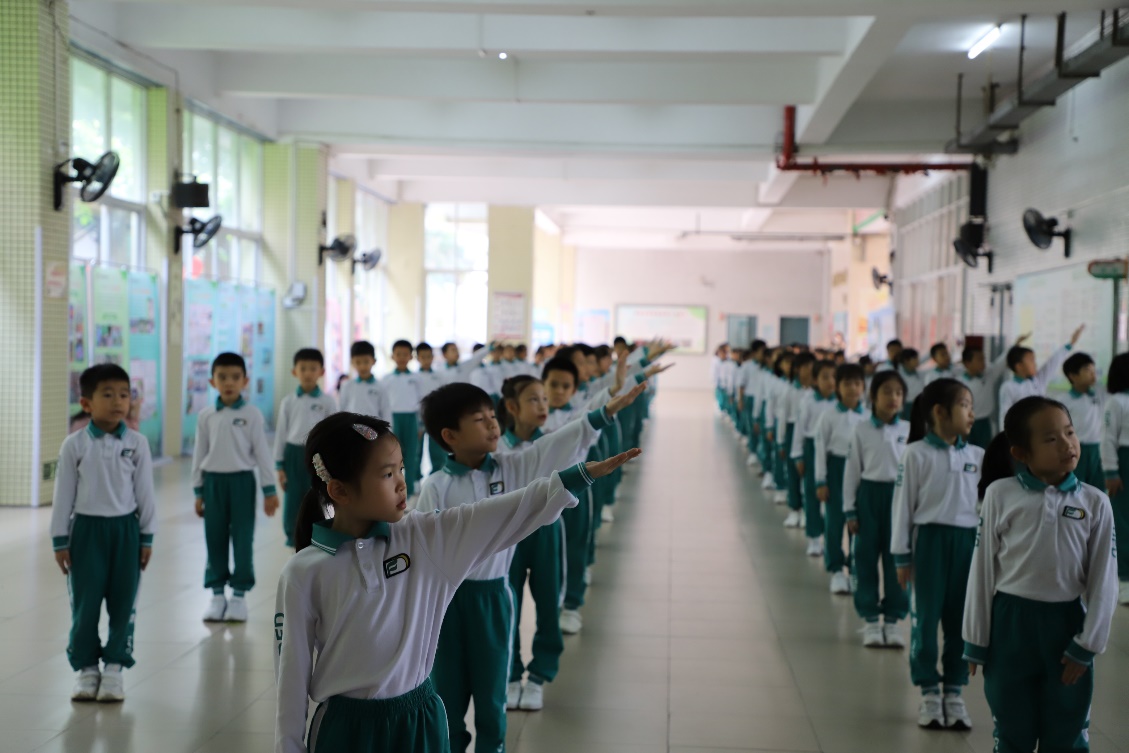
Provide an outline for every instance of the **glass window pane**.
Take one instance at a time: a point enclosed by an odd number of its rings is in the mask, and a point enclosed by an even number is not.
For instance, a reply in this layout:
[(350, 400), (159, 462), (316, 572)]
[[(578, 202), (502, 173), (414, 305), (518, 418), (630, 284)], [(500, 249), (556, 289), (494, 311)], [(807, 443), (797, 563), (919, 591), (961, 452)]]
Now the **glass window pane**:
[(76, 58), (71, 58), (72, 105), (72, 116), (71, 155), (93, 161), (106, 151), (108, 143), (106, 101), (107, 73), (102, 70)]
[(191, 161), (192, 173), (185, 178), (190, 179), (194, 174), (200, 182), (210, 184), (210, 196), (212, 208), (204, 208), (193, 210), (192, 214), (198, 217), (205, 218), (210, 217), (216, 213), (214, 209), (217, 199), (217, 188), (215, 184), (215, 150), (214, 146), (215, 132), (215, 124), (206, 118), (194, 113), (191, 117), (192, 123), (192, 157)]
[(236, 239), (230, 235), (222, 232), (207, 245), (214, 245), (215, 263), (215, 275), (220, 278), (232, 278), (235, 272), (234, 255)]
[(139, 244), (139, 219), (137, 213), (123, 209), (109, 208), (108, 212), (109, 224), (108, 261), (115, 264), (130, 265), (136, 264), (135, 251)]
[(426, 298), (425, 337), (428, 341), (441, 343), (452, 339), (455, 332), (455, 307), (456, 275), (449, 273), (437, 273), (433, 272), (426, 275)]
[(223, 216), (228, 227), (238, 227), (239, 220), (237, 203), (238, 197), (237, 191), (238, 173), (238, 150), (236, 134), (227, 128), (218, 127), (218, 147), (217, 158), (218, 166), (217, 179), (212, 189), (213, 204), (217, 213)]
[(240, 138), (241, 148), (239, 187), (240, 215), (237, 226), (244, 230), (255, 232), (262, 230), (263, 157), (263, 148), (262, 143), (252, 138), (244, 136)]
[(464, 222), (460, 219), (457, 237), (457, 247), (456, 268), (462, 270), (476, 270), (487, 271), (489, 263), (489, 247), (488, 226), (485, 221)]
[(93, 261), (98, 260), (101, 243), (101, 232), (100, 209), (99, 205), (88, 204), (80, 201), (76, 197), (73, 203), (73, 226), (71, 252), (74, 259)]
[(139, 202), (144, 201), (144, 167), (145, 163), (144, 144), (144, 89), (121, 78), (110, 76), (111, 102), (111, 149), (117, 152), (121, 160), (120, 168), (110, 189), (111, 195)]
[(474, 342), (486, 342), (487, 324), (488, 274), (484, 272), (471, 272), (460, 275), (455, 298), (455, 306), (458, 313), (456, 323), (455, 338), (461, 349), (469, 349)]
[(258, 241), (244, 239), (240, 241), (240, 251), (239, 255), (240, 271), (239, 276), (243, 281), (258, 283), (258, 262), (260, 251), (260, 245)]
[(425, 269), (450, 270), (455, 268), (456, 222), (456, 204), (429, 204), (425, 210)]

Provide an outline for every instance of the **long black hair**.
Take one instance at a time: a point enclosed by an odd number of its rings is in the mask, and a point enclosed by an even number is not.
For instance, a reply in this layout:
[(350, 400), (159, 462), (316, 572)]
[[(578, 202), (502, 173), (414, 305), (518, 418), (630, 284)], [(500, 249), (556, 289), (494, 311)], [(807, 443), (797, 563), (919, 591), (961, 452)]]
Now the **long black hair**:
[(985, 452), (979, 490), (981, 499), (989, 486), (996, 481), (1016, 475), (1017, 469), (1010, 449), (1017, 448), (1029, 451), (1031, 447), (1032, 436), (1031, 421), (1034, 415), (1047, 408), (1061, 409), (1071, 419), (1068, 408), (1061, 402), (1041, 396), (1030, 396), (1022, 399), (1013, 404), (1004, 418), (1004, 430), (994, 438)]
[(1117, 394), (1123, 392), (1129, 392), (1129, 353), (1122, 353), (1113, 358), (1110, 365), (1107, 381), (1107, 391), (1111, 394)]
[(908, 440), (910, 443), (923, 439), (929, 431), (933, 430), (932, 419), (934, 407), (940, 406), (950, 411), (965, 393), (971, 393), (967, 386), (958, 380), (947, 378), (942, 378), (931, 382), (916, 399), (913, 404), (910, 429)]
[(884, 384), (891, 381), (897, 382), (901, 387), (903, 394), (903, 401), (908, 391), (905, 380), (897, 371), (889, 370), (884, 370), (873, 375), (869, 389), (869, 399), (871, 406), (876, 405), (879, 392)]
[(344, 412), (334, 414), (320, 421), (309, 433), (305, 447), (305, 465), (312, 485), (300, 505), (295, 532), (295, 549), (300, 551), (311, 544), (313, 525), (327, 519), (327, 508), (332, 505), (325, 483), (318, 475), (313, 464), (314, 454), (318, 455), (330, 478), (350, 484), (356, 484), (364, 470), (370, 454), (379, 442), (368, 438), (354, 427), (359, 426), (373, 430), (377, 438), (394, 437), (389, 423), (371, 416)]
[(503, 429), (512, 429), (515, 423), (516, 415), (510, 413), (506, 404), (506, 400), (512, 400), (517, 403), (522, 393), (531, 383), (541, 383), (541, 380), (529, 375), (518, 375), (505, 380), (502, 387), (501, 396), (496, 409), (496, 417), (499, 424)]

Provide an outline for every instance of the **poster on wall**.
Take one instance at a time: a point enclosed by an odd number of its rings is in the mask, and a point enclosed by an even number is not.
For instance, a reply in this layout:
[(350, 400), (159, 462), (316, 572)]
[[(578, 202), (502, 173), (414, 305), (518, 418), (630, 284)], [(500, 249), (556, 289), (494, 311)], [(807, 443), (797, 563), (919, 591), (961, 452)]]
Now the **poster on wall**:
[(616, 309), (616, 333), (631, 341), (644, 341), (660, 337), (672, 341), (678, 352), (685, 354), (705, 354), (707, 347), (708, 321), (708, 310), (707, 306), (619, 305)]
[(347, 353), (346, 338), (346, 331), (344, 319), (345, 310), (337, 297), (331, 296), (326, 300), (325, 327), (325, 351), (324, 355), (326, 373), (324, 379), (324, 383), (328, 390), (335, 392), (338, 377), (342, 372), (342, 364)]
[(88, 297), (87, 292), (87, 265), (79, 263), (71, 263), (70, 268), (68, 315), (69, 415), (73, 416), (81, 410), (79, 382), (82, 371), (88, 366), (89, 346), (87, 324)]
[(135, 428), (148, 439), (152, 456), (162, 455), (162, 424), (161, 407), (163, 403), (161, 392), (160, 356), (159, 290), (157, 274), (148, 272), (132, 271), (128, 273), (128, 302), (129, 332), (128, 345), (132, 398), (130, 417), (136, 424)]
[(275, 292), (270, 290), (256, 290), (256, 320), (253, 345), (255, 351), (256, 373), (251, 385), (252, 402), (263, 414), (268, 426), (273, 426), (274, 394)]
[(127, 354), (128, 320), (128, 272), (119, 268), (93, 267), (92, 272), (93, 335), (92, 364), (112, 363), (128, 369)]
[(605, 309), (588, 309), (577, 313), (577, 341), (593, 345), (606, 344), (610, 339), (610, 312)]
[(514, 342), (522, 342), (526, 339), (525, 324), (525, 294), (520, 292), (508, 292), (496, 291), (492, 293), (491, 308), (490, 339)]
[(867, 333), (868, 353), (878, 361), (886, 361), (886, 356), (885, 344), (890, 340), (895, 339), (895, 312), (893, 306), (888, 305), (869, 313), (867, 317)]
[(184, 414), (182, 424), (182, 451), (188, 453), (194, 445), (197, 415), (216, 397), (209, 384), (211, 362), (218, 350), (214, 347), (214, 320), (213, 313), (216, 302), (216, 283), (206, 280), (189, 279), (184, 284), (185, 333), (184, 366)]

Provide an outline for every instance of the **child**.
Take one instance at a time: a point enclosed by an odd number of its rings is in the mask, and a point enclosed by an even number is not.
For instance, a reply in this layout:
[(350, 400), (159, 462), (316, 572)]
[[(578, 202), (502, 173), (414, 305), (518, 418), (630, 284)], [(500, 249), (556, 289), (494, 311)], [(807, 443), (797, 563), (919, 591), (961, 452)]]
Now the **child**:
[(716, 348), (715, 353), (711, 361), (711, 381), (714, 387), (716, 400), (719, 412), (725, 413), (725, 395), (723, 383), (723, 373), (727, 367), (725, 365), (729, 358), (728, 345), (726, 342)]
[[(136, 600), (141, 574), (150, 560), (156, 521), (150, 449), (146, 437), (126, 427), (124, 420), (129, 410), (131, 392), (129, 375), (118, 365), (100, 364), (85, 370), (80, 377), (80, 402), (90, 421), (84, 430), (69, 435), (61, 446), (52, 508), (51, 531), (55, 560), (66, 577), (71, 598), (72, 624), (67, 652), (71, 666), (78, 674), (71, 698), (75, 701), (119, 702), (125, 699), (122, 670), (133, 666), (133, 638)], [(99, 624), (103, 600), (109, 617), (109, 634), (104, 648), (99, 639)], [(104, 672), (99, 671), (99, 660), (104, 661)]]
[[(203, 618), (207, 622), (244, 622), (248, 619), (245, 595), (255, 584), (253, 556), (256, 487), (255, 468), (263, 493), (265, 514), (273, 517), (279, 505), (274, 483), (272, 456), (266, 436), (263, 416), (256, 407), (245, 403), (242, 394), (249, 382), (243, 357), (230, 352), (219, 354), (213, 362), (210, 383), (219, 393), (215, 406), (206, 406), (198, 416), (192, 471), (196, 514), (204, 520), (207, 558), (204, 586), (213, 591), (213, 598)], [(225, 599), (225, 589), (229, 582), (233, 590), (232, 600)], [(234, 573), (229, 568), (229, 550), (234, 553)]]
[(1013, 373), (1013, 378), (1004, 382), (999, 389), (999, 414), (1001, 421), (1013, 404), (1023, 397), (1044, 395), (1053, 375), (1062, 365), (1084, 330), (1085, 325), (1081, 325), (1074, 332), (1069, 343), (1054, 353), (1042, 367), (1037, 369), (1035, 356), (1033, 350), (1016, 345), (1007, 352), (1007, 366)]
[[(472, 697), (475, 705), (475, 749), (481, 753), (503, 750), (506, 730), (505, 708), (513, 638), (513, 599), (508, 580), (512, 550), (508, 548), (483, 561), (466, 575), (466, 581), (460, 586), (443, 621), (435, 657), (434, 681), (449, 715), (452, 750), (465, 751), (471, 739), (463, 721)], [(466, 384), (451, 384), (432, 393), (423, 400), (422, 410), (427, 431), (451, 453), (442, 473), (431, 476), (424, 482), (416, 509), (422, 511), (447, 510), (521, 487), (570, 465), (579, 447), (595, 445), (599, 430), (612, 423), (604, 409), (547, 436), (522, 452), (496, 455), (500, 432), (491, 398), (479, 388)]]
[(295, 526), (301, 502), (310, 486), (310, 480), (305, 470), (305, 439), (311, 429), (325, 417), (337, 411), (337, 406), (333, 397), (322, 392), (317, 383), (325, 373), (323, 355), (318, 349), (302, 348), (294, 354), (292, 375), (300, 381), (296, 393), (284, 396), (279, 406), (275, 436), (274, 457), (278, 483), (283, 492), (282, 522), (287, 548), (293, 548)]
[[(962, 363), (963, 371), (959, 378), (973, 394), (973, 404), (977, 406), (978, 416), (967, 441), (985, 450), (995, 434), (995, 420), (999, 381), (1007, 370), (1007, 353), (999, 357), (991, 365), (987, 365), (985, 354), (981, 348), (968, 346), (962, 350)], [(1024, 334), (1016, 340), (1014, 347), (1021, 346), (1031, 335)]]
[(444, 367), (441, 371), (445, 384), (460, 381), (469, 381), (474, 370), (480, 367), (486, 358), (490, 355), (492, 348), (479, 344), (474, 346), (472, 357), (464, 361), (460, 361), (460, 352), (456, 343), (448, 342), (443, 345), (441, 350), (444, 360)]
[(914, 403), (924, 388), (926, 381), (917, 371), (919, 364), (919, 354), (917, 350), (908, 348), (901, 351), (899, 357), (899, 370), (906, 384), (906, 393), (905, 404), (903, 408), (903, 419), (911, 420)]
[(388, 398), (372, 371), (376, 362), (376, 351), (372, 343), (367, 341), (358, 341), (353, 343), (350, 350), (351, 366), (357, 375), (355, 379), (346, 382), (342, 387), (339, 394), (339, 406), (342, 411), (368, 415), (390, 421)]
[[(446, 713), (430, 679), (441, 622), (459, 584), (474, 568), (559, 516), (561, 509), (574, 504), (592, 478), (602, 476), (638, 453), (586, 466), (577, 466), (519, 489), (435, 513), (407, 512), (406, 483), (399, 445), (386, 422), (359, 414), (337, 413), (313, 428), (307, 440), (308, 471), (314, 483), (303, 504), (296, 535), (299, 552), (285, 565), (279, 581), (274, 628), (277, 684), (276, 750), (282, 753), (318, 753), (327, 751), (421, 753), (450, 750)], [(318, 705), (305, 741), (307, 709), (311, 697)], [(327, 507), (333, 511), (332, 520), (325, 520)]]
[[(843, 481), (843, 507), (849, 533), (854, 537), (851, 546), (851, 575), (856, 613), (864, 620), (863, 645), (870, 648), (904, 648), (905, 640), (896, 624), (910, 613), (908, 595), (899, 583), (891, 545), (892, 508), (901, 459), (906, 447), (910, 425), (900, 418), (906, 386), (898, 372), (884, 371), (876, 373), (870, 387), (869, 400), (872, 407), (871, 418), (856, 424), (850, 443)], [(883, 594), (879, 596), (880, 568)]]
[(784, 457), (781, 451), (785, 443), (787, 402), (791, 387), (788, 377), (791, 371), (793, 355), (786, 351), (782, 351), (776, 360), (766, 399), (766, 421), (769, 427), (766, 438), (768, 443), (767, 454), (769, 461), (762, 487), (766, 490), (773, 490), (775, 503), (784, 504), (787, 500), (787, 476)]
[(812, 388), (812, 374), (816, 359), (811, 353), (802, 353), (796, 357), (792, 363), (790, 378), (790, 383), (781, 399), (781, 425), (785, 427), (783, 440), (780, 446), (780, 454), (784, 461), (788, 507), (790, 511), (783, 524), (787, 528), (799, 528), (804, 526), (803, 514), (802, 481), (801, 469), (797, 466), (795, 448), (796, 425), (799, 419), (800, 405), (807, 394)]
[(465, 380), (487, 392), (496, 403), (500, 397), (501, 387), (503, 380), (498, 362), (502, 354), (501, 348), (493, 348), (486, 350), (485, 346), (479, 347), (477, 345), (473, 355), (480, 357), (479, 367), (474, 369), (467, 375)]
[(392, 418), (393, 431), (399, 441), (404, 457), (409, 497), (414, 497), (420, 476), (420, 425), (419, 418), (420, 402), (422, 398), (418, 376), (407, 369), (413, 354), (413, 345), (404, 339), (393, 343), (392, 356), (396, 369), (381, 380), (381, 386), (386, 394)]
[[(995, 751), (1006, 752), (1089, 750), (1088, 732), (1094, 679), (1091, 668), (1095, 654), (1105, 651), (1117, 598), (1116, 556), (1111, 505), (1106, 495), (1072, 475), (1080, 450), (1067, 409), (1061, 403), (1041, 397), (1025, 397), (1014, 404), (1004, 418), (1004, 434), (992, 442), (985, 459), (986, 491), (969, 580), (963, 620), (964, 656), (973, 675), (983, 665), (985, 694), (994, 719)], [(1021, 465), (1017, 474), (1012, 470), (1012, 459)]]
[(849, 594), (851, 590), (850, 581), (844, 570), (846, 559), (843, 548), (844, 527), (846, 523), (843, 506), (843, 493), (844, 475), (852, 437), (856, 427), (864, 418), (862, 400), (864, 376), (861, 368), (852, 364), (843, 364), (834, 371), (836, 401), (835, 409), (824, 412), (817, 421), (814, 437), (814, 475), (817, 498), (826, 508), (826, 532), (824, 544), (824, 560), (827, 572), (831, 574), (830, 590), (834, 594)]
[(1100, 489), (1105, 489), (1105, 480), (1101, 460), (1101, 447), (1105, 397), (1105, 389), (1098, 384), (1094, 360), (1087, 353), (1076, 353), (1067, 358), (1063, 365), (1063, 370), (1072, 387), (1063, 400), (1070, 414), (1080, 447), (1080, 457), (1074, 473), (1080, 481)]
[[(421, 342), (416, 348), (416, 358), (419, 364), (419, 369), (416, 375), (418, 381), (421, 399), (448, 382), (445, 375), (433, 369), (434, 355), (432, 347), (426, 342)], [(431, 467), (430, 474), (441, 470), (446, 461), (446, 453), (436, 440), (427, 436), (427, 448)], [(422, 451), (417, 454), (422, 465)]]
[(891, 339), (886, 345), (887, 360), (877, 365), (876, 371), (897, 370), (900, 363), (900, 355), (904, 347), (901, 341), (897, 339)]
[(816, 433), (820, 418), (834, 407), (836, 382), (834, 363), (828, 360), (816, 361), (812, 368), (812, 388), (805, 396), (800, 406), (791, 454), (802, 482), (805, 533), (808, 539), (807, 553), (808, 557), (822, 557), (823, 551), (824, 520), (816, 490)]
[(869, 398), (871, 384), (877, 368), (872, 358), (868, 355), (864, 355), (859, 358), (858, 365), (863, 369), (865, 393)]
[[(1105, 485), (1111, 499), (1114, 513), (1115, 535), (1120, 535), (1121, 541), (1129, 541), (1129, 457), (1129, 354), (1119, 354), (1112, 359), (1107, 380), (1107, 388), (1110, 398), (1105, 405), (1104, 428), (1101, 449), (1102, 464), (1106, 479)], [(1120, 582), (1119, 603), (1129, 606), (1129, 557), (1120, 557), (1118, 561), (1118, 575)]]
[[(924, 728), (969, 729), (972, 724), (960, 692), (968, 680), (968, 669), (962, 658), (961, 623), (977, 525), (977, 488), (984, 451), (966, 441), (974, 420), (972, 393), (957, 380), (938, 379), (924, 390), (915, 409), (908, 445), (899, 468), (892, 518), (891, 550), (898, 568), (897, 577), (903, 589), (913, 584), (911, 653), (911, 678), (924, 694), (917, 723)], [(942, 672), (937, 670), (939, 622), (943, 631)]]
[(931, 371), (924, 375), (924, 380), (926, 384), (940, 378), (957, 378), (959, 374), (953, 369), (951, 353), (945, 343), (936, 343), (930, 347), (930, 358), (934, 365), (934, 367)]

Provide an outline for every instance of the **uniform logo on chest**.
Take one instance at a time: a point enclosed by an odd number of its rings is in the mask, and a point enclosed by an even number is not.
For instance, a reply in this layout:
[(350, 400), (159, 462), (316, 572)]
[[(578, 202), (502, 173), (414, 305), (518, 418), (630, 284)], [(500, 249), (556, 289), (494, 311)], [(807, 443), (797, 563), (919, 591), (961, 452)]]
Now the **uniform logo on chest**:
[(126, 448), (121, 451), (121, 457), (126, 458), (134, 458), (135, 450), (131, 448)]
[(246, 419), (241, 418), (237, 418), (233, 420), (233, 426), (240, 427), (248, 425)]
[(489, 492), (491, 496), (501, 494), (505, 491), (504, 482), (494, 482), (489, 484)]
[(1083, 520), (1087, 517), (1085, 511), (1079, 508), (1068, 506), (1064, 508), (1063, 517), (1069, 518), (1075, 520)]
[(315, 412), (324, 412), (324, 406), (319, 403), (315, 403), (311, 405), (311, 410)]
[(410, 558), (405, 552), (383, 561), (383, 568), (386, 579), (391, 578), (406, 571), (410, 566)]
[(963, 466), (964, 472), (969, 473), (975, 473), (979, 470), (977, 464), (967, 463)]

